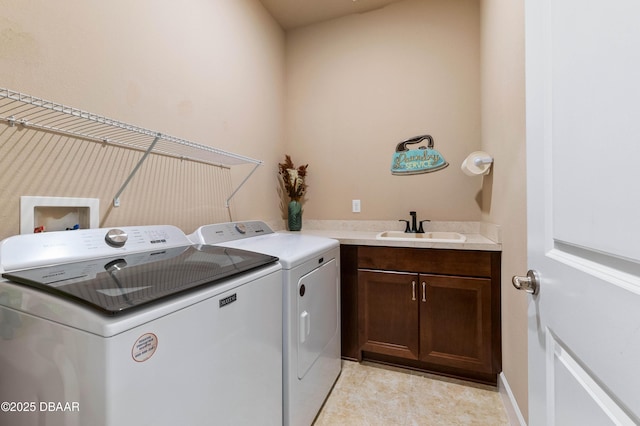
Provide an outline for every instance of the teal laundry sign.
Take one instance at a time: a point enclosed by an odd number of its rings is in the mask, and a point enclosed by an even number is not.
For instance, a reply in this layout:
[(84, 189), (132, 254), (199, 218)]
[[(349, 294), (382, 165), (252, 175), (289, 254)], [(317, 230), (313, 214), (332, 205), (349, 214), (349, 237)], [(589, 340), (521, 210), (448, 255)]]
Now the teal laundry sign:
[[(400, 143), (396, 147), (396, 151), (393, 155), (391, 167), (391, 173), (394, 175), (408, 175), (432, 172), (445, 168), (449, 165), (444, 158), (434, 147), (433, 138), (429, 135), (424, 135), (411, 138)], [(419, 143), (426, 139), (428, 142), (427, 146), (422, 146), (415, 149), (409, 149), (406, 145)]]

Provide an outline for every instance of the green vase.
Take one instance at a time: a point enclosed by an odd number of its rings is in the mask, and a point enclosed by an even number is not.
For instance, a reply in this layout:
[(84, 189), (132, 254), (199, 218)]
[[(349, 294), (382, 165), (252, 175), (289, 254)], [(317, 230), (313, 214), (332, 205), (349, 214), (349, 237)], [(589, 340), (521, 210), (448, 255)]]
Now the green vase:
[(288, 205), (288, 229), (291, 231), (300, 231), (302, 226), (302, 207), (300, 201), (292, 200)]

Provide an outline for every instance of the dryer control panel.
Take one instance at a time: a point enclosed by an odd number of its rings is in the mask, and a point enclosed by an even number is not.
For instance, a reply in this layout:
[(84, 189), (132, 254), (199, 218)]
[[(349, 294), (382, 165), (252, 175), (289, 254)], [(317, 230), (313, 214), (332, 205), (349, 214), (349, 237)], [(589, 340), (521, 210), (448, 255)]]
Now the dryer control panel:
[(230, 222), (206, 225), (201, 227), (189, 236), (193, 244), (215, 244), (263, 235), (274, 233), (274, 231), (265, 223), (261, 221), (245, 221), (243, 222)]

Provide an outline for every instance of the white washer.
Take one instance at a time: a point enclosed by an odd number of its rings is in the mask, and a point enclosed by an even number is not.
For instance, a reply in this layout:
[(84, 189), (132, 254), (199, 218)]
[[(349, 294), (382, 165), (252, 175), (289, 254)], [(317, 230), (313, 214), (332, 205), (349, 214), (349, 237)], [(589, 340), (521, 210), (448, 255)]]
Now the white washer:
[(0, 242), (0, 271), (5, 279), (0, 282), (0, 399), (3, 403), (0, 424), (15, 426), (43, 424), (48, 426), (193, 425), (231, 424), (236, 425), (282, 425), (282, 403), (280, 394), (282, 385), (282, 271), (276, 258), (229, 248), (193, 246), (180, 229), (170, 226), (122, 227), (105, 240), (106, 228), (14, 236)]
[(331, 239), (294, 233), (274, 233), (264, 222), (258, 221), (217, 224), (202, 226), (189, 236), (192, 241), (242, 249), (277, 256), (283, 268), (283, 356), (283, 401), (284, 425), (307, 426), (311, 425), (341, 371), (339, 275), (340, 268), (339, 243)]

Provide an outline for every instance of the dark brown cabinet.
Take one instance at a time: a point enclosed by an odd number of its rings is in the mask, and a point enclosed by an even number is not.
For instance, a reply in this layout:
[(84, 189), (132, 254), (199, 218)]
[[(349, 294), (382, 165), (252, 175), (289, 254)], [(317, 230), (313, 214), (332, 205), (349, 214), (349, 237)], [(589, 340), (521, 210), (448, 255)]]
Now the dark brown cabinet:
[(361, 269), (358, 273), (359, 318), (359, 341), (361, 350), (373, 352), (410, 359), (418, 359), (419, 353), (419, 336), (418, 332), (419, 314), (417, 296), (418, 276), (414, 274), (371, 271)]
[[(343, 292), (348, 288), (352, 295), (350, 302), (343, 306), (343, 320), (351, 321), (351, 339), (343, 349), (343, 357), (359, 360), (368, 359), (488, 383), (495, 384), (501, 367), (500, 304), (500, 253), (496, 252), (357, 246), (347, 246), (350, 262), (343, 262)], [(357, 343), (353, 331), (353, 321), (357, 321)]]
[(491, 283), (489, 279), (446, 276), (419, 275), (425, 295), (421, 300), (420, 311), (420, 359), (426, 362), (474, 371), (492, 373), (491, 354)]

